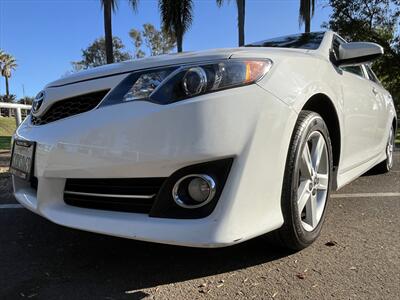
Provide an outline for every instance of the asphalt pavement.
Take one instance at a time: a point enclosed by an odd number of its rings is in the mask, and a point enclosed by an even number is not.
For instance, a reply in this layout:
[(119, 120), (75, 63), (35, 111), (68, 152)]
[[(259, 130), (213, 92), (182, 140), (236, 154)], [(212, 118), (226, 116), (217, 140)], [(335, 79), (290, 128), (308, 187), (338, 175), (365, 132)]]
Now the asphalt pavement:
[(104, 236), (65, 228), (54, 224), (22, 208), (14, 208), (16, 203), (11, 193), (10, 177), (6, 174), (0, 174), (0, 299), (190, 299), (377, 299), (400, 299), (400, 152), (395, 155), (395, 169), (389, 174), (381, 175), (367, 174), (338, 192), (330, 199), (326, 222), (321, 236), (316, 243), (301, 252), (293, 253), (275, 247), (268, 239), (258, 238), (233, 247), (218, 249), (196, 249), (155, 244)]

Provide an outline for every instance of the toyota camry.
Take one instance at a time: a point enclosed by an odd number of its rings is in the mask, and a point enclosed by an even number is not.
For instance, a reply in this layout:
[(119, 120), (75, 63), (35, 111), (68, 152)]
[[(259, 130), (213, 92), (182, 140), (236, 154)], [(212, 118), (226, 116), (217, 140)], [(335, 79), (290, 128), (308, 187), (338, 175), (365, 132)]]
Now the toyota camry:
[(367, 42), (347, 42), (334, 32), (317, 32), (281, 37), (249, 44), (244, 47), (165, 55), (108, 65), (76, 73), (48, 84), (36, 97), (31, 113), (19, 127), (13, 138), (13, 152), (10, 169), (12, 173), (15, 196), (23, 206), (57, 224), (103, 234), (146, 241), (197, 247), (221, 247), (235, 244), (270, 232), (286, 247), (298, 250), (307, 247), (319, 236), (325, 217), (330, 192), (339, 189), (372, 168), (384, 173), (392, 169), (394, 141), (397, 121), (392, 97), (383, 87), (371, 69), (371, 62), (383, 54), (382, 46)]

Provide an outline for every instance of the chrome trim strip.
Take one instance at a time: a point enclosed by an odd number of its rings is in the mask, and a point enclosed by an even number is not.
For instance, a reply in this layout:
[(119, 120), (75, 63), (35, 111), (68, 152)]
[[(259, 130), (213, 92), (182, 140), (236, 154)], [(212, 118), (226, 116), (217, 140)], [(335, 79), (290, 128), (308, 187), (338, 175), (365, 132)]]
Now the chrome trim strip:
[(89, 193), (80, 192), (68, 191), (64, 191), (65, 194), (76, 195), (86, 196), (101, 197), (117, 198), (132, 199), (151, 199), (155, 197), (156, 195), (157, 194), (147, 195), (127, 195), (109, 194)]

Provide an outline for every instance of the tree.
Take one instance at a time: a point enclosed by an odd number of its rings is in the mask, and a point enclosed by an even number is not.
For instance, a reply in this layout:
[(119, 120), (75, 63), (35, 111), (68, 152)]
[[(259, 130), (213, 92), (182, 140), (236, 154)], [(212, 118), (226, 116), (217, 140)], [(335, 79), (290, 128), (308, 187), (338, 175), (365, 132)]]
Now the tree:
[(143, 43), (142, 36), (141, 32), (135, 29), (131, 29), (129, 33), (129, 35), (132, 39), (135, 47), (134, 58), (142, 58), (146, 55), (145, 54), (141, 49), (141, 47)]
[(16, 60), (12, 55), (4, 53), (2, 54), (1, 55), (1, 61), (0, 66), (1, 64), (1, 75), (5, 78), (6, 92), (6, 96), (9, 96), (9, 78), (11, 78), (12, 72), (12, 71), (16, 69), (17, 65)]
[[(99, 38), (94, 41), (88, 48), (82, 50), (82, 61), (72, 62), (73, 68), (76, 71), (87, 69), (107, 64), (105, 38)], [(120, 38), (116, 37), (113, 37), (113, 59), (115, 62), (119, 62), (131, 59), (129, 52), (124, 51), (125, 47)]]
[(311, 29), (311, 20), (314, 14), (315, 10), (315, 0), (300, 0), (299, 19), (300, 27), (304, 22), (305, 26), (305, 33), (310, 33)]
[[(245, 25), (245, 0), (236, 0), (236, 2), (238, 13), (238, 45), (240, 46), (244, 46), (245, 42), (245, 33), (244, 29)], [(216, 0), (217, 4), (220, 8), (223, 4), (225, 0)], [(230, 0), (227, 1), (230, 2)]]
[[(115, 12), (118, 6), (118, 1), (116, 0), (100, 0), (103, 9), (104, 15), (104, 27), (105, 33), (106, 55), (106, 60), (107, 64), (115, 62), (114, 61), (113, 48), (112, 25), (112, 13)], [(128, 0), (131, 6), (134, 11), (137, 11), (137, 8), (139, 0)]]
[(2, 72), (3, 61), (5, 58), (5, 54), (6, 54), (1, 48), (0, 50), (0, 75)]
[(328, 0), (332, 10), (329, 22), (323, 25), (325, 27), (337, 32), (346, 39), (350, 41), (371, 41), (380, 44), (385, 49), (385, 55), (374, 63), (372, 67), (385, 87), (388, 89), (400, 109), (400, 38), (398, 29), (400, 13), (400, 0), (355, 0), (351, 1), (335, 0)]
[(162, 24), (162, 29), (168, 34), (172, 35), (176, 37), (177, 44), (177, 48), (178, 52), (182, 52), (183, 48), (183, 37), (192, 24), (193, 16), (193, 0), (159, 0), (159, 7), (161, 16)]
[(132, 38), (135, 46), (135, 57), (138, 58), (145, 56), (145, 52), (140, 49), (143, 43), (143, 38), (144, 38), (144, 42), (149, 51), (150, 55), (153, 56), (169, 53), (175, 47), (176, 43), (176, 38), (172, 35), (163, 30), (157, 30), (151, 23), (147, 23), (143, 25), (143, 30), (141, 31), (133, 29), (129, 32), (130, 37)]

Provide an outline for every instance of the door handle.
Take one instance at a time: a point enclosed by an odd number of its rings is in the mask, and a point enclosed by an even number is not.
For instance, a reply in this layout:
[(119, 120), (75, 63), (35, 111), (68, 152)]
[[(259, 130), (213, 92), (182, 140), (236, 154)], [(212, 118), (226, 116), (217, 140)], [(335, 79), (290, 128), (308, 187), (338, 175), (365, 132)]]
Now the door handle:
[(372, 89), (372, 90), (375, 96), (377, 96), (379, 92), (378, 91), (375, 87)]

